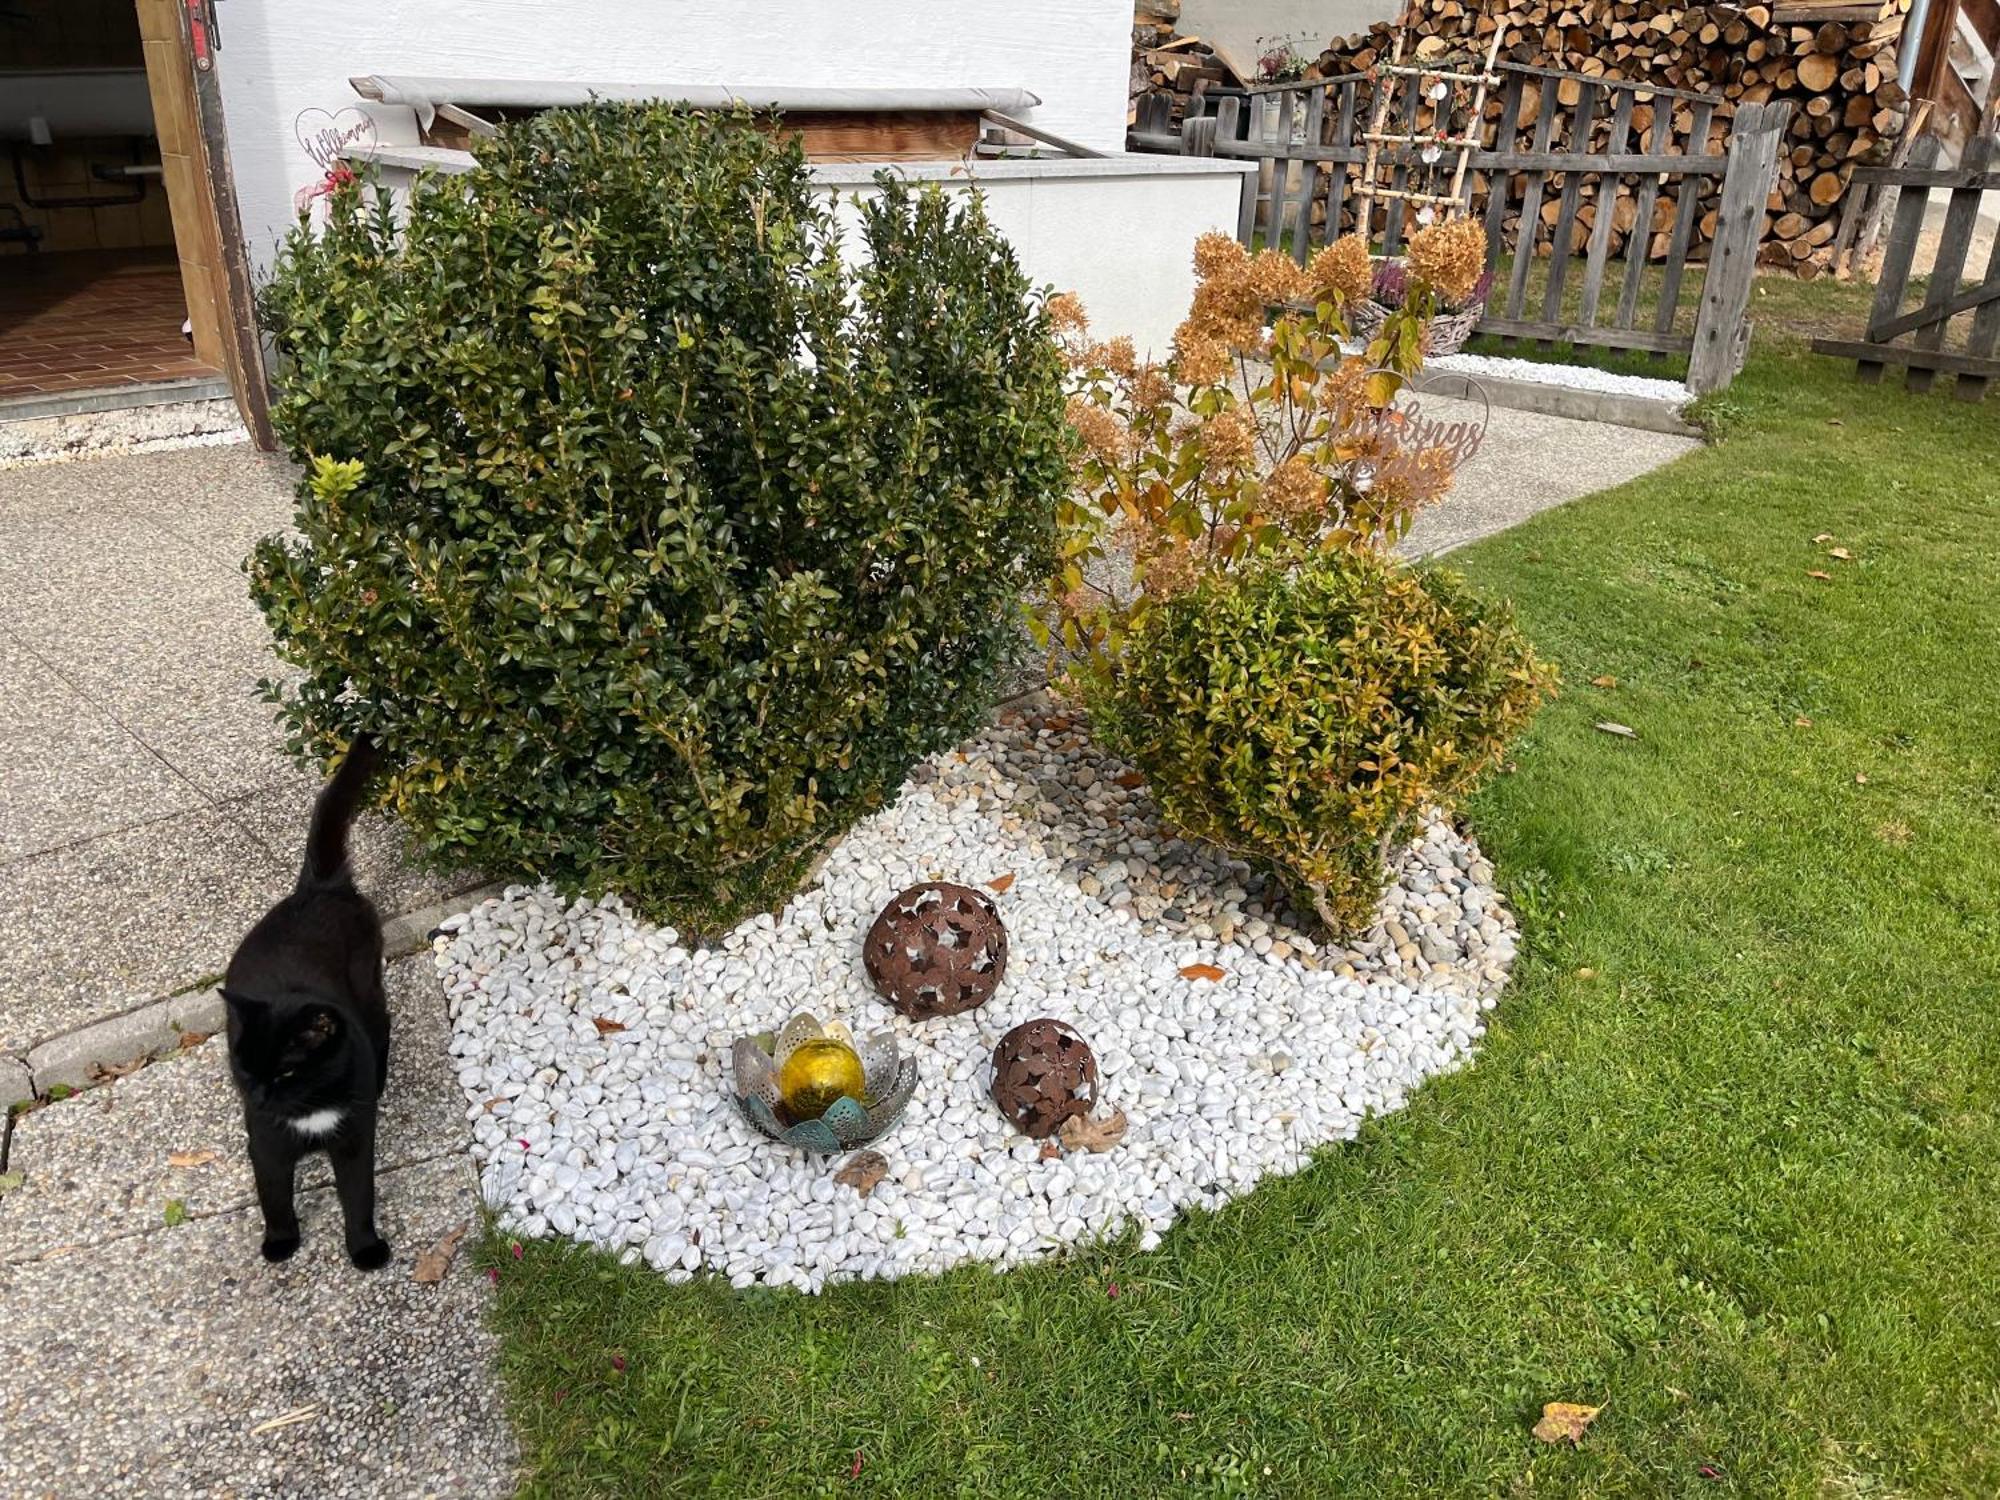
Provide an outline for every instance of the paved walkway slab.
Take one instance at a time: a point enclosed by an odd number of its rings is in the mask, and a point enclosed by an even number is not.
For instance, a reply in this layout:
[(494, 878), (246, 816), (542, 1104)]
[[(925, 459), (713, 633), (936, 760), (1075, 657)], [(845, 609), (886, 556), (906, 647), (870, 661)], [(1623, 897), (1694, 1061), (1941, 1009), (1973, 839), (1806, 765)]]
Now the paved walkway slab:
[(220, 973), (244, 932), (293, 883), (297, 862), (281, 863), (243, 827), (216, 811), (205, 809), (175, 815), (0, 866), (0, 1034), (0, 1051), (21, 1052), (34, 1043)]
[[(0, 1204), (0, 1263), (38, 1259), (57, 1249), (97, 1246), (161, 1227), (170, 1201), (194, 1216), (231, 1212), (255, 1204), (238, 1097), (228, 1079), (225, 1044), (220, 1037), (109, 1084), (42, 1107), (16, 1120), (6, 1167), (22, 1181)], [(448, 1052), (450, 1025), (428, 951), (392, 964), (387, 981), (394, 1023), (390, 1084), (382, 1105), (378, 1166), (385, 1170), (459, 1152), (468, 1138), (465, 1108)], [(315, 1156), (300, 1170), (301, 1187), (331, 1183), (325, 1159)], [(255, 1233), (244, 1245), (254, 1255)]]
[[(1436, 555), (1513, 526), (1544, 510), (1627, 482), (1701, 446), (1697, 439), (1615, 425), (1495, 407), (1479, 451), (1460, 468), (1453, 490), (1442, 503), (1418, 515), (1401, 549), (1411, 555)], [(1449, 421), (1478, 420), (1478, 405), (1427, 395), (1421, 399), (1425, 414)]]
[(421, 1285), (411, 1278), (416, 1255), (456, 1227), (477, 1233), (476, 1177), (470, 1159), (457, 1153), (382, 1174), (378, 1220), (395, 1253), (388, 1268), (356, 1273), (344, 1258), (334, 1197), (326, 1188), (300, 1195), (305, 1244), (292, 1260), (274, 1267), (259, 1258), (256, 1210), (241, 1207), (84, 1250), (0, 1267), (0, 1370), (0, 1493), (12, 1496), (109, 1496), (356, 1497), (508, 1494), (515, 1485), (517, 1455), (492, 1368), (494, 1344), (485, 1327), (486, 1280), (462, 1255), (441, 1284)]

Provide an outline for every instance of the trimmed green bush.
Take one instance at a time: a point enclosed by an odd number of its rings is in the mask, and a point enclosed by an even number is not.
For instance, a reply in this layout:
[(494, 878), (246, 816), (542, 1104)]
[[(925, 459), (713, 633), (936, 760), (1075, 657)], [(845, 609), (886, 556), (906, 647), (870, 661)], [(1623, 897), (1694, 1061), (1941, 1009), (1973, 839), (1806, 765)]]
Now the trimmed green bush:
[(1293, 570), (1273, 565), (1207, 579), (1149, 610), (1125, 645), (1118, 668), (1089, 698), (1094, 724), (1106, 743), (1141, 769), (1165, 815), (1187, 833), (1269, 867), (1337, 935), (1366, 926), (1384, 885), (1386, 856), (1424, 805), (1450, 806), (1488, 769), (1554, 686), (1554, 673), (1536, 660), (1504, 604), (1481, 602), (1453, 573), (1409, 568), (1371, 548), (1322, 552)]
[(263, 305), (284, 365), (274, 424), (303, 463), (296, 540), (266, 539), (247, 566), (280, 651), (304, 676), (274, 690), (300, 754), (326, 754), (366, 725), (386, 748), (388, 800), (432, 852), (590, 892), (614, 888), (648, 911), (706, 930), (782, 898), (816, 850), (894, 793), (916, 759), (955, 741), (979, 722), (1010, 648), (1023, 590), (1054, 566), (1054, 501), (1070, 479), (1062, 367), (1041, 303), (979, 205), (884, 181), (861, 211), (864, 264), (842, 265), (830, 202), (813, 189), (798, 145), (734, 117), (608, 105), (547, 113), (482, 144), (472, 173), (419, 184), (402, 224), (360, 185), (336, 193), (326, 229), (287, 237)]

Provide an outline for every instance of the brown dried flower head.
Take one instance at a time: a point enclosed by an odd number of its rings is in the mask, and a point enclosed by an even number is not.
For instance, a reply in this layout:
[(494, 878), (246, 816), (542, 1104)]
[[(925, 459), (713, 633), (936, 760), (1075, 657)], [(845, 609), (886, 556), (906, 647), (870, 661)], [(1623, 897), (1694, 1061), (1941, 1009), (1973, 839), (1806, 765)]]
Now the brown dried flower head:
[(1130, 378), (1134, 373), (1138, 364), (1134, 344), (1129, 336), (1121, 335), (1110, 340), (1094, 345), (1089, 356), (1092, 363), (1121, 378)]
[(1047, 303), (1047, 313), (1052, 331), (1059, 339), (1066, 336), (1081, 335), (1088, 329), (1088, 317), (1081, 300), (1073, 293), (1064, 292), (1052, 296)]
[(1471, 218), (1458, 218), (1420, 228), (1408, 243), (1406, 258), (1411, 274), (1430, 285), (1447, 303), (1458, 304), (1468, 300), (1484, 268), (1487, 244), (1482, 227)]
[(1311, 460), (1300, 454), (1288, 458), (1268, 475), (1262, 487), (1263, 502), (1270, 511), (1287, 520), (1306, 519), (1322, 511), (1329, 490), (1328, 482)]
[(1130, 441), (1128, 431), (1111, 410), (1086, 396), (1071, 396), (1067, 404), (1067, 415), (1070, 422), (1077, 430), (1088, 452), (1106, 463), (1121, 464), (1129, 454)]
[(1306, 275), (1315, 297), (1332, 297), (1345, 307), (1367, 299), (1372, 288), (1373, 268), (1366, 242), (1357, 234), (1350, 234), (1340, 238), (1317, 252), (1307, 266)]
[[(1273, 248), (1261, 252), (1251, 260), (1247, 269), (1247, 286), (1259, 305), (1258, 310), (1304, 298), (1310, 291), (1305, 271), (1288, 255)], [(1260, 316), (1257, 321), (1261, 328), (1262, 320)]]
[(1248, 261), (1247, 253), (1241, 243), (1232, 236), (1216, 230), (1200, 235), (1195, 244), (1193, 255), (1194, 268), (1199, 278), (1207, 279), (1225, 271), (1241, 268)]
[(1233, 368), (1230, 350), (1225, 343), (1213, 336), (1194, 333), (1185, 322), (1175, 338), (1176, 369), (1180, 378), (1191, 385), (1202, 386), (1217, 384), (1227, 378)]
[(1209, 418), (1202, 427), (1205, 472), (1212, 476), (1245, 466), (1254, 456), (1256, 429), (1253, 415), (1242, 407), (1230, 407)]

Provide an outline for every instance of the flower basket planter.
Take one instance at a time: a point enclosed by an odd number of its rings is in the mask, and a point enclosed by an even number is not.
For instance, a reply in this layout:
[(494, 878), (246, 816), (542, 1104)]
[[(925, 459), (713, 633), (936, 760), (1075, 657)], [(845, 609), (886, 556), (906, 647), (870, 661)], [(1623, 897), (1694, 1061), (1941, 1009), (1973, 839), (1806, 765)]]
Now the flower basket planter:
[[(1468, 340), (1483, 315), (1486, 300), (1482, 298), (1463, 309), (1439, 313), (1432, 318), (1425, 329), (1422, 350), (1425, 359), (1441, 357), (1458, 352)], [(1347, 310), (1351, 332), (1365, 343), (1373, 340), (1394, 309), (1373, 300), (1363, 300)]]

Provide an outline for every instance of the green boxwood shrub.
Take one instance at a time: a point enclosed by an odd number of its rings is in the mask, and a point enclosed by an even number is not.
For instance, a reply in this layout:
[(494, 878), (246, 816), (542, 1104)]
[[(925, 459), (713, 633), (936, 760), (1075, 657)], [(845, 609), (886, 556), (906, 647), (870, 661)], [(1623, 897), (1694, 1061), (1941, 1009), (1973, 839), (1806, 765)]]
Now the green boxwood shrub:
[(1182, 830), (1270, 868), (1336, 934), (1365, 927), (1384, 886), (1386, 857), (1424, 805), (1448, 806), (1500, 759), (1505, 746), (1554, 686), (1554, 673), (1536, 660), (1505, 606), (1480, 601), (1454, 574), (1407, 567), (1371, 548), (1325, 552), (1292, 569), (1277, 565), (1212, 577), (1150, 609), (1124, 646), (1117, 669), (1090, 692), (1093, 721), (1106, 743), (1141, 769), (1165, 815)]
[(894, 792), (914, 762), (975, 726), (1010, 648), (1022, 590), (1054, 565), (1053, 504), (1070, 476), (1062, 365), (1039, 297), (977, 203), (887, 182), (862, 210), (863, 263), (842, 264), (830, 201), (813, 189), (799, 146), (737, 117), (607, 105), (545, 114), (482, 144), (473, 172), (420, 184), (401, 219), (361, 184), (337, 192), (324, 230), (296, 229), (283, 244), (263, 309), (284, 363), (274, 424), (306, 473), (292, 540), (266, 539), (249, 562), (254, 595), (298, 681), (274, 688), (300, 754), (325, 754), (367, 725), (397, 767), (386, 796), (431, 852), (588, 891), (618, 889), (642, 908), (706, 930), (783, 896), (816, 849)]

